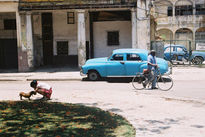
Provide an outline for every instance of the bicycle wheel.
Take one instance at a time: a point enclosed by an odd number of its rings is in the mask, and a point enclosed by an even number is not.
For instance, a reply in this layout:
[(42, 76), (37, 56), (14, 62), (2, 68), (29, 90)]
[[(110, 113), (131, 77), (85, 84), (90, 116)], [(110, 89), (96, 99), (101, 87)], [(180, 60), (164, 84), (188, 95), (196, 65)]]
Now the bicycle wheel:
[(164, 76), (160, 76), (157, 81), (157, 85), (160, 90), (166, 91), (170, 90), (173, 86), (173, 82), (172, 78), (168, 75), (162, 75)]
[(132, 85), (136, 90), (140, 90), (144, 89), (142, 82), (145, 80), (143, 76), (139, 75), (135, 75), (137, 76), (133, 77), (132, 81)]

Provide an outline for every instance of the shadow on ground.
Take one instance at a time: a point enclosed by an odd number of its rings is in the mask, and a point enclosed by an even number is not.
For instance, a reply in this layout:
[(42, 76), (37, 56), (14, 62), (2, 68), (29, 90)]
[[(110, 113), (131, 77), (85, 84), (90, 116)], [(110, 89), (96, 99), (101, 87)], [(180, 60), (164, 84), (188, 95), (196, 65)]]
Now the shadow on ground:
[[(111, 78), (102, 78), (97, 81), (94, 82), (104, 81), (105, 81), (109, 83), (130, 83), (131, 82), (133, 78), (131, 77), (114, 77), (116, 78), (112, 77), (113, 78), (109, 77)], [(86, 76), (86, 78), (83, 78), (82, 81), (89, 81), (93, 82), (94, 81), (89, 80)]]
[(118, 136), (129, 137), (135, 137), (135, 131), (133, 127), (124, 119), (122, 117), (109, 112), (103, 111), (97, 108), (86, 107), (81, 105), (66, 104), (62, 103), (48, 102), (43, 102), (13, 101), (9, 101), (7, 102), (0, 102), (0, 136), (36, 136), (40, 137), (49, 136), (53, 137), (54, 136), (82, 137), (90, 137), (94, 136), (103, 137), (114, 137)]

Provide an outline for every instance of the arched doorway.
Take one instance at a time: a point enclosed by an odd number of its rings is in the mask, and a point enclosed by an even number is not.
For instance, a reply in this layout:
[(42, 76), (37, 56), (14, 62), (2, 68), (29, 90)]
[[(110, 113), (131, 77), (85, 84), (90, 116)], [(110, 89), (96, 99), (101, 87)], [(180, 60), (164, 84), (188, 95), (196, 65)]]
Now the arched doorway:
[(205, 40), (205, 27), (200, 27), (202, 28), (197, 29), (195, 35), (195, 39), (196, 41), (199, 40), (197, 41)]
[(171, 30), (167, 29), (161, 29), (157, 31), (157, 33), (162, 39), (166, 41), (169, 40), (173, 40), (173, 32)]
[(180, 16), (189, 15), (193, 15), (193, 2), (189, 0), (178, 0), (175, 4), (175, 16)]
[(175, 33), (175, 36), (176, 44), (184, 45), (185, 46), (189, 49), (189, 48), (193, 48), (194, 45), (191, 45), (191, 41), (193, 41), (193, 34), (192, 30), (191, 30), (187, 28), (182, 28), (178, 29)]
[(155, 11), (157, 15), (157, 17), (163, 17), (172, 16), (173, 14), (173, 6), (172, 2), (171, 2), (167, 0), (161, 0), (157, 1), (154, 3), (155, 7)]

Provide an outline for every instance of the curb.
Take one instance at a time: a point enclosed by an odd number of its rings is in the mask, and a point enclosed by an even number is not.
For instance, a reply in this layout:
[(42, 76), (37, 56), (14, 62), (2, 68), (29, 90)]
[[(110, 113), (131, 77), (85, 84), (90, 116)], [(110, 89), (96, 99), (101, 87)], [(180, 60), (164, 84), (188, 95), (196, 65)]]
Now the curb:
[(24, 80), (18, 79), (0, 79), (0, 81), (22, 81)]
[(26, 79), (26, 81), (30, 81), (34, 80), (41, 81), (82, 81), (82, 78), (77, 78), (63, 79), (56, 79), (58, 78), (52, 79), (46, 79), (48, 78), (43, 79), (39, 78), (40, 79), (31, 78), (30, 79)]
[(39, 78), (35, 79), (37, 78), (31, 78), (29, 79), (0, 79), (0, 82), (2, 82), (6, 81), (4, 82), (8, 81), (6, 82), (12, 81), (10, 82), (15, 81), (13, 82), (18, 81), (30, 81), (34, 80), (41, 81), (82, 81), (83, 78), (76, 78), (64, 79), (60, 79), (56, 78), (54, 79), (50, 78), (52, 79), (48, 78), (44, 78), (44, 79)]

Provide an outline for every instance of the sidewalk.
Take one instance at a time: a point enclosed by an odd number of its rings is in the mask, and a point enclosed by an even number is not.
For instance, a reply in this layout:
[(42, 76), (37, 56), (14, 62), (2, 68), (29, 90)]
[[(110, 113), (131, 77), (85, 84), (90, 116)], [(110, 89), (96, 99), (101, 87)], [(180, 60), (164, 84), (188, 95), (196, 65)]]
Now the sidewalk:
[(80, 74), (79, 68), (75, 67), (62, 67), (58, 68), (41, 68), (36, 70), (32, 72), (24, 72), (24, 73), (12, 71), (4, 73), (0, 73), (0, 81), (31, 81), (35, 79), (35, 80), (44, 81), (78, 81), (82, 80), (83, 77)]
[[(58, 67), (54, 68), (50, 67), (49, 68), (43, 67), (32, 72), (25, 72), (23, 73), (11, 70), (3, 73), (0, 70), (0, 81), (30, 81), (34, 80), (45, 81), (79, 81), (86, 77), (87, 76), (82, 76), (80, 75), (80, 71), (78, 67), (69, 67), (65, 66), (67, 67)], [(174, 76), (175, 80), (184, 79), (182, 73), (192, 73), (191, 75), (187, 76), (186, 75), (187, 79), (191, 79), (195, 80), (199, 78), (192, 75), (197, 74), (198, 72), (198, 70), (203, 69), (204, 71), (204, 68), (196, 67), (189, 67), (181, 66), (179, 67), (174, 67), (172, 77)], [(205, 77), (201, 77), (203, 78), (199, 80), (205, 80)]]

